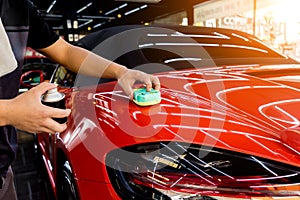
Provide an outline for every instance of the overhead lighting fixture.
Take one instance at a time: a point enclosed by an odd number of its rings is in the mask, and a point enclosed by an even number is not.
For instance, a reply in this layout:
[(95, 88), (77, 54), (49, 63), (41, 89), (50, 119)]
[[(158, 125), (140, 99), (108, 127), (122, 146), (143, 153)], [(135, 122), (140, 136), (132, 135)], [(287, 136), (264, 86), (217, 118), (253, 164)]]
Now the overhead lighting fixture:
[(146, 8), (148, 7), (148, 5), (144, 5), (142, 6), (129, 11), (124, 14), (126, 16), (133, 13)]
[(78, 22), (79, 21), (75, 20), (73, 22), (73, 28), (76, 29), (78, 28)]
[(56, 3), (56, 0), (54, 0), (49, 7), (46, 12), (47, 13), (49, 13), (53, 7)]
[(89, 3), (85, 6), (79, 9), (79, 11), (78, 9), (76, 13), (78, 14), (79, 13), (86, 9), (93, 4), (92, 3), (91, 1), (90, 3)]
[(127, 6), (129, 4), (126, 3), (120, 6), (105, 13), (105, 15), (108, 15), (123, 8)]
[(93, 19), (91, 19), (86, 22), (78, 26), (78, 28), (80, 28), (87, 25), (88, 24), (92, 23), (93, 21)]
[(67, 22), (67, 28), (70, 29), (72, 28), (72, 24), (70, 19), (69, 19), (65, 22)]
[(162, 1), (160, 0), (114, 0), (117, 1), (129, 2), (142, 3), (158, 3)]
[(101, 22), (103, 23), (99, 23), (93, 26), (94, 29), (99, 27), (106, 23), (107, 22)]

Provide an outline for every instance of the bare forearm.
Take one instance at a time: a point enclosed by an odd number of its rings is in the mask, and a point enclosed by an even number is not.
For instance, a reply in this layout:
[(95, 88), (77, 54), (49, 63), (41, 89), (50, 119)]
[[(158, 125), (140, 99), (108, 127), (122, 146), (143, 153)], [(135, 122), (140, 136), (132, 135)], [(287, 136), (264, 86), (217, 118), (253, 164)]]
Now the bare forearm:
[(108, 78), (113, 78), (117, 79), (121, 77), (127, 70), (127, 68), (123, 66), (111, 61), (97, 55), (84, 49), (82, 49), (77, 47), (73, 47), (75, 48), (79, 48), (76, 50), (78, 51), (72, 51), (68, 54), (74, 59), (70, 59), (70, 64), (69, 62), (66, 66), (73, 71), (90, 76)]
[(56, 62), (60, 64), (77, 73), (78, 73), (90, 76), (108, 78), (118, 78), (127, 72), (127, 68), (123, 66), (106, 59), (91, 52), (85, 49), (75, 46), (71, 45), (63, 40), (61, 39), (51, 46), (45, 49), (39, 50), (44, 54), (51, 58)]
[(7, 120), (8, 114), (8, 101), (10, 100), (0, 100), (0, 126), (1, 126), (9, 125), (8, 118)]
[(108, 60), (89, 51), (79, 47), (73, 46), (61, 39), (60, 39), (49, 47), (44, 49), (40, 49), (40, 52), (57, 62), (71, 70), (78, 73), (90, 76), (106, 78), (113, 78), (117, 79), (120, 86), (124, 89), (125, 93), (131, 97), (133, 92), (132, 87), (136, 81), (140, 81), (146, 85), (148, 91), (153, 87), (158, 90), (160, 89), (160, 83), (158, 78), (156, 77), (137, 70), (128, 69), (124, 66), (118, 64), (114, 62)]

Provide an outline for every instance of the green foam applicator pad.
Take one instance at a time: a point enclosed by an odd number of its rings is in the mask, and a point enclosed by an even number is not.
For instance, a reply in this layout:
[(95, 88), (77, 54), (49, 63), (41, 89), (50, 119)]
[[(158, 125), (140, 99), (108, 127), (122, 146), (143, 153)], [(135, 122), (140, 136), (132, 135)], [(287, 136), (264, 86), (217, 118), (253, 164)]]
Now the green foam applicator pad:
[(134, 95), (133, 99), (134, 103), (135, 103), (140, 106), (147, 106), (154, 105), (160, 103), (161, 99), (160, 92), (154, 89), (151, 89), (149, 92), (145, 89), (147, 88), (139, 88), (134, 90)]

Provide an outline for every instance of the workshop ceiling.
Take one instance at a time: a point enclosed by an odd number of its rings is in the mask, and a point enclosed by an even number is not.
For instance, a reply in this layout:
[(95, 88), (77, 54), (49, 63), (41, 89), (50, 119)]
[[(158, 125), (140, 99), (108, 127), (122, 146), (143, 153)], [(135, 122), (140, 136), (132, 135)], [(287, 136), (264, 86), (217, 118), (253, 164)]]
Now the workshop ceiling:
[(105, 27), (127, 24), (139, 24), (152, 21), (155, 19), (192, 8), (195, 4), (205, 1), (203, 0), (128, 0), (32, 0), (44, 16), (47, 21), (54, 29), (61, 30), (65, 28), (67, 19), (78, 20), (78, 31), (85, 31), (89, 27), (95, 30)]

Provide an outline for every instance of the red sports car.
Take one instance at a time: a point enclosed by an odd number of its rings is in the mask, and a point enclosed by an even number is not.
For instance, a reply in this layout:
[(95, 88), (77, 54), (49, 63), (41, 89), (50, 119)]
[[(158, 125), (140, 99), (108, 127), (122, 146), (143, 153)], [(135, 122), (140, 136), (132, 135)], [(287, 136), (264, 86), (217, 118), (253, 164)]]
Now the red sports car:
[[(68, 119), (68, 127), (66, 131), (52, 136), (46, 133), (37, 134), (37, 139), (55, 196), (59, 199), (104, 200), (115, 199), (199, 200), (258, 199), (300, 199), (300, 105), (300, 66), (298, 62), (270, 48), (255, 37), (239, 31), (215, 28), (171, 26), (123, 26), (110, 28), (93, 33), (79, 41), (79, 45), (103, 56), (132, 68), (155, 74), (159, 77), (162, 85), (160, 92), (161, 103), (150, 106), (140, 106), (129, 100), (115, 80), (97, 79), (86, 77), (69, 72), (62, 65), (57, 68), (52, 79), (66, 95), (66, 106), (72, 109), (72, 114)], [(139, 82), (134, 87), (144, 87)]]

